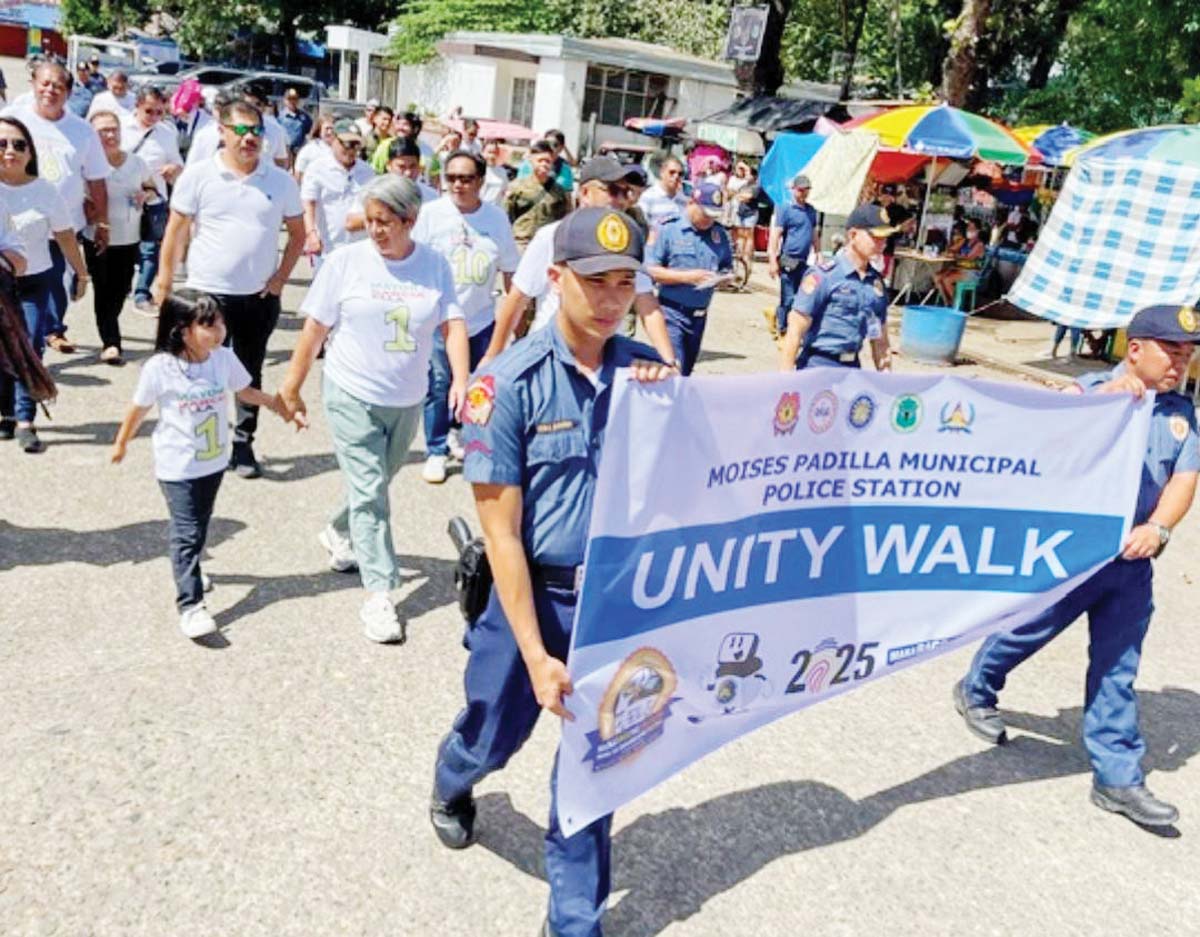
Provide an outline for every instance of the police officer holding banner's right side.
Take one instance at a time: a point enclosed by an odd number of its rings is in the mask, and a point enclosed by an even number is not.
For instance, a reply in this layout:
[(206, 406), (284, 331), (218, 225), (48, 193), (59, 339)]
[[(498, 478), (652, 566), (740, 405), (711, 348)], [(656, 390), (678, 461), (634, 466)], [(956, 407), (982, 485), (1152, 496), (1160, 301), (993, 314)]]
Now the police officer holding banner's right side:
[(1042, 614), (1009, 633), (993, 634), (982, 643), (965, 678), (954, 687), (954, 705), (973, 733), (994, 745), (1006, 741), (1006, 727), (995, 707), (1010, 671), (1041, 649), (1082, 614), (1088, 614), (1090, 638), (1082, 734), (1095, 776), (1090, 799), (1098, 806), (1149, 827), (1169, 826), (1179, 818), (1177, 808), (1156, 798), (1145, 786), (1141, 761), (1146, 747), (1138, 726), (1137, 699), (1134, 688), (1142, 647), (1153, 609), (1151, 559), (1160, 555), (1192, 503), (1200, 470), (1200, 442), (1193, 403), (1176, 391), (1200, 337), (1200, 321), (1192, 307), (1155, 306), (1138, 311), (1128, 326), (1128, 352), (1123, 363), (1111, 371), (1081, 376), (1074, 392), (1142, 394), (1156, 391), (1147, 449), (1131, 530), (1122, 553)]
[[(461, 849), (474, 843), (474, 786), (491, 772), (502, 767), (530, 735), (542, 708), (569, 719), (564, 698), (572, 692), (566, 662), (576, 602), (576, 573), (583, 560), (602, 442), (617, 368), (631, 367), (634, 380), (659, 381), (676, 373), (654, 360), (653, 350), (616, 334), (636, 294), (635, 275), (642, 265), (643, 235), (622, 211), (599, 207), (578, 209), (560, 223), (555, 232), (551, 281), (562, 300), (554, 321), (509, 348), (479, 372), (469, 388), (463, 412), (466, 480), (472, 483), (494, 582), (487, 606), (471, 630), (465, 682), (466, 705), (438, 749), (431, 813), (434, 828), (443, 845)], [(591, 937), (599, 934), (609, 889), (611, 816), (599, 819), (567, 839), (559, 828), (552, 773), (552, 797), (544, 860), (551, 891), (544, 936)]]
[(870, 261), (881, 253), (887, 237), (896, 230), (888, 224), (887, 216), (879, 206), (864, 203), (848, 216), (845, 246), (834, 258), (810, 269), (801, 282), (790, 311), (780, 353), (780, 369), (784, 371), (809, 367), (860, 367), (860, 351), (865, 341), (870, 340), (876, 370), (885, 371), (891, 368), (886, 328), (887, 296), (883, 278)]

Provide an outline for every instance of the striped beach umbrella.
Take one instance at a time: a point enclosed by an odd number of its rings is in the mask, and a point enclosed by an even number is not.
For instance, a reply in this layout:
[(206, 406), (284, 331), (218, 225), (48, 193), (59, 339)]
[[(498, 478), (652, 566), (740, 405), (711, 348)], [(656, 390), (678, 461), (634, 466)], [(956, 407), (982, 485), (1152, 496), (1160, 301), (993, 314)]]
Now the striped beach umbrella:
[(1096, 136), (1087, 131), (1072, 126), (1064, 122), (1058, 125), (1044, 124), (1013, 128), (1013, 134), (1030, 148), (1029, 164), (1034, 167), (1039, 165), (1054, 168), (1065, 165), (1067, 153), (1089, 142)]

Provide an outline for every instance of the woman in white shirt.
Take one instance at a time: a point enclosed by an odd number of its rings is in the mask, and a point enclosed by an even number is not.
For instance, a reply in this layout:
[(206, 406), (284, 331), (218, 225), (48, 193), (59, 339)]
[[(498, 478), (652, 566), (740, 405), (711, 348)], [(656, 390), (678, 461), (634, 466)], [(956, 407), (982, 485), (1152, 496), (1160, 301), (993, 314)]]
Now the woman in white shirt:
[(298, 183), (302, 182), (305, 171), (316, 161), (324, 156), (330, 155), (335, 134), (333, 129), (334, 121), (331, 115), (326, 114), (319, 116), (314, 124), (309, 139), (297, 154), (293, 167), (293, 173)]
[[(88, 274), (76, 240), (72, 217), (62, 197), (51, 183), (38, 177), (37, 154), (31, 133), (23, 122), (13, 117), (0, 117), (0, 196), (8, 213), (11, 230), (19, 241), (27, 262), (25, 273), (17, 279), (18, 294), (31, 344), (40, 357), (44, 350), (47, 332), (52, 317), (51, 294), (55, 280), (49, 248), (50, 238), (57, 243), (77, 277), (73, 300), (81, 299), (87, 287)], [(22, 385), (0, 374), (0, 439), (16, 439), (25, 453), (41, 453), (45, 448), (34, 427), (36, 404)]]
[(468, 369), (468, 337), (449, 264), (441, 255), (411, 239), (423, 199), (412, 180), (390, 173), (374, 179), (363, 191), (368, 239), (342, 246), (326, 257), (300, 309), (307, 317), (279, 394), (290, 415), (307, 413), (300, 391), (319, 350), (327, 342), (321, 393), (346, 491), (345, 502), (319, 536), (335, 571), (359, 570), (367, 596), (359, 615), (367, 638), (382, 643), (404, 641), (405, 632), (389, 593), (401, 584), (390, 526), (389, 482), (402, 465), (421, 418), (435, 331), (441, 329), (451, 362), (452, 378), (448, 396), (451, 413), (458, 413), (464, 398)]
[(121, 336), (118, 319), (124, 304), (132, 289), (133, 272), (139, 258), (140, 226), (143, 207), (147, 198), (157, 192), (154, 173), (138, 153), (125, 153), (121, 148), (122, 124), (115, 113), (98, 110), (89, 119), (99, 136), (112, 172), (105, 180), (108, 196), (110, 235), (108, 247), (103, 253), (97, 253), (92, 226), (85, 228), (83, 245), (88, 268), (94, 281), (93, 303), (96, 322), (102, 345), (100, 361), (115, 366), (123, 365)]
[(481, 193), (481, 200), (496, 205), (501, 205), (510, 182), (510, 176), (501, 161), (501, 147), (498, 140), (487, 140), (483, 145), (481, 154), (487, 166), (485, 179)]

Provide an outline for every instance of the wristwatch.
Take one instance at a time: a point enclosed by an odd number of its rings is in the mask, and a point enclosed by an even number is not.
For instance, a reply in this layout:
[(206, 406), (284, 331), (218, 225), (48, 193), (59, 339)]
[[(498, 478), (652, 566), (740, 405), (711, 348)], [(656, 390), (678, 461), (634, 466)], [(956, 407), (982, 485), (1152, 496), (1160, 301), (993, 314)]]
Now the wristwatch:
[(1159, 537), (1160, 545), (1156, 555), (1160, 555), (1167, 546), (1170, 540), (1171, 534), (1170, 528), (1160, 524), (1155, 524)]

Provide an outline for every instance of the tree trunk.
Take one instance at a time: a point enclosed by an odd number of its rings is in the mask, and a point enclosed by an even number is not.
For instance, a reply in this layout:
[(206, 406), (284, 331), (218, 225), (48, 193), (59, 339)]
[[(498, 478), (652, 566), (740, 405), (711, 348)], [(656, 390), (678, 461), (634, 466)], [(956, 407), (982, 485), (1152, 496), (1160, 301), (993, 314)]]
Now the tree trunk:
[(975, 74), (977, 47), (989, 13), (990, 0), (963, 0), (962, 10), (951, 37), (950, 48), (943, 66), (942, 97), (950, 105), (960, 107), (964, 106), (970, 92)]
[(760, 56), (756, 63), (735, 63), (735, 73), (740, 91), (749, 96), (774, 95), (784, 81), (785, 76), (781, 58), (782, 38), (787, 19), (793, 4), (793, 0), (768, 0), (768, 13)]
[(1042, 89), (1046, 87), (1052, 67), (1055, 63), (1059, 48), (1071, 17), (1082, 4), (1082, 0), (1060, 0), (1050, 20), (1050, 27), (1035, 53), (1027, 85), (1031, 89)]
[(856, 15), (847, 47), (847, 59), (839, 98), (844, 101), (850, 98), (853, 75), (858, 49), (865, 23), (869, 0), (861, 0)]

